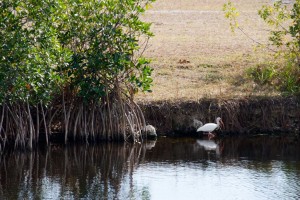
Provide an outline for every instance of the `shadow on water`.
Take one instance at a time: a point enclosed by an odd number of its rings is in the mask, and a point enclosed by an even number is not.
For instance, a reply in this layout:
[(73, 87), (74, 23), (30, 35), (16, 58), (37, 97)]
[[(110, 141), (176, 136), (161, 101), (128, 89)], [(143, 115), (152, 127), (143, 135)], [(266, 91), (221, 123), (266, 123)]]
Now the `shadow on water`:
[(0, 162), (0, 199), (51, 199), (86, 198), (93, 199), (97, 198), (106, 199), (122, 199), (126, 198), (141, 199), (150, 199), (151, 195), (148, 186), (139, 188), (133, 179), (135, 171), (141, 166), (149, 164), (162, 166), (166, 164), (168, 165), (187, 164), (198, 164), (200, 171), (205, 165), (207, 168), (207, 162), (219, 162), (223, 165), (235, 165), (238, 161), (245, 160), (256, 160), (260, 161), (258, 167), (268, 170), (270, 162), (275, 160), (300, 161), (300, 147), (299, 142), (294, 139), (279, 137), (254, 137), (252, 138), (225, 138), (211, 141), (203, 140), (198, 140), (194, 138), (161, 138), (156, 141), (149, 142), (144, 144), (121, 144), (111, 143), (99, 144), (91, 146), (72, 146), (66, 147), (57, 145), (53, 145), (46, 149), (42, 149), (28, 153), (15, 152), (2, 155)]
[(158, 141), (153, 151), (152, 152), (148, 152), (146, 157), (149, 162), (157, 161), (157, 162), (169, 160), (170, 162), (179, 161), (187, 161), (185, 162), (193, 161), (197, 162), (202, 160), (213, 159), (226, 162), (229, 160), (239, 160), (243, 159), (252, 160), (260, 160), (264, 161), (273, 160), (293, 160), (300, 161), (300, 143), (297, 139), (290, 137), (282, 137), (260, 136), (254, 136), (252, 137), (236, 137), (221, 138), (214, 140), (187, 138), (179, 138), (175, 139), (163, 138)]
[(300, 148), (298, 138), (293, 137), (259, 136), (253, 136), (251, 137), (242, 137), (234, 139), (229, 138), (225, 138), (218, 141), (217, 142), (222, 146), (222, 150), (225, 157), (241, 159), (245, 158), (246, 159), (263, 160), (261, 161), (274, 160), (289, 160), (300, 161)]

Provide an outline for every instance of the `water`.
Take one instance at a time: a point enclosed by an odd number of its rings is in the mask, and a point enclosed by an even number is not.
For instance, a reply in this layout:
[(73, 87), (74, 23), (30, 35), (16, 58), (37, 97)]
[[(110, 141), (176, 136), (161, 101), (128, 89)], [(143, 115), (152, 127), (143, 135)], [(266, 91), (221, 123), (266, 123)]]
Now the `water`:
[(3, 155), (0, 160), (0, 199), (261, 199), (300, 199), (300, 147), (299, 142), (292, 139), (276, 137), (262, 137), (248, 138), (226, 138), (213, 141), (201, 140), (194, 138), (179, 138), (175, 139), (161, 138), (157, 141), (134, 145), (130, 144), (102, 144), (86, 146), (85, 145), (64, 147), (59, 145), (55, 145), (29, 153), (11, 153)]

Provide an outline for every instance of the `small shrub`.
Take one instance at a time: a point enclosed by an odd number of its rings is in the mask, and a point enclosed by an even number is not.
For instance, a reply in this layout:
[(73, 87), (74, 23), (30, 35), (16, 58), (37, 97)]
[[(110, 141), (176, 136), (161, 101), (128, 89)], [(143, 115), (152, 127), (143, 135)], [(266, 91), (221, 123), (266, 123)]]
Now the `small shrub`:
[[(269, 33), (269, 43), (265, 47), (272, 51), (274, 54), (274, 58), (269, 65), (263, 66), (257, 66), (249, 69), (248, 74), (257, 84), (272, 84), (275, 88), (279, 90), (284, 94), (288, 94), (296, 95), (300, 93), (300, 19), (300, 0), (295, 0), (292, 6), (286, 5), (280, 0), (278, 1), (274, 1), (273, 5), (264, 5), (258, 12), (259, 16), (265, 21), (270, 30)], [(238, 16), (238, 12), (231, 2), (224, 5), (225, 17), (230, 20), (230, 26), (233, 31), (236, 28), (242, 31), (237, 22), (236, 17)]]
[(247, 75), (253, 79), (255, 83), (262, 85), (269, 84), (271, 84), (275, 77), (276, 71), (272, 66), (264, 65), (257, 65), (256, 67), (252, 67), (247, 70)]

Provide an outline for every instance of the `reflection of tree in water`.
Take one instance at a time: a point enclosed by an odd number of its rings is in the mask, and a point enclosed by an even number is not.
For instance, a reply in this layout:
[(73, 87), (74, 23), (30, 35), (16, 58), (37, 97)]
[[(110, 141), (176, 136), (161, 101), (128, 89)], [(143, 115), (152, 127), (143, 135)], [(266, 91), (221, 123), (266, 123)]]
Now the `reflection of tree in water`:
[[(165, 138), (161, 138), (154, 144), (132, 145), (134, 144), (101, 144), (93, 146), (70, 146), (66, 148), (62, 146), (51, 146), (46, 150), (34, 151), (30, 153), (17, 153), (3, 154), (0, 158), (0, 199), (97, 199), (150, 199), (150, 194), (148, 186), (139, 187), (133, 179), (135, 170), (142, 162), (144, 166), (151, 162), (151, 166), (159, 166), (167, 170), (170, 165), (175, 166), (186, 166), (202, 170), (210, 169), (217, 166), (226, 167), (234, 166), (238, 164), (243, 167), (257, 171), (265, 171), (270, 174), (275, 167), (283, 167), (287, 177), (290, 176), (293, 181), (294, 174), (289, 173), (289, 168), (298, 167), (294, 165), (289, 166), (289, 162), (280, 162), (286, 160), (300, 161), (300, 147), (299, 143), (293, 139), (285, 137), (257, 137), (239, 138), (220, 138), (214, 141), (218, 145), (223, 146), (219, 156), (212, 149), (209, 153), (197, 143), (197, 139), (193, 138), (179, 138), (175, 139)], [(299, 168), (290, 170), (294, 173), (300, 170)]]
[[(17, 198), (28, 199), (36, 198), (41, 199), (48, 197), (68, 198), (114, 199), (118, 199), (125, 195), (144, 195), (142, 194), (127, 194), (131, 192), (138, 193), (133, 186), (132, 179), (132, 173), (134, 169), (145, 155), (146, 145), (118, 144), (109, 143), (95, 146), (73, 146), (66, 148), (62, 146), (52, 146), (47, 150), (38, 152), (24, 153), (13, 153), (5, 155), (1, 158), (0, 173), (0, 198), (19, 199)], [(147, 193), (147, 188), (143, 188), (142, 193)]]

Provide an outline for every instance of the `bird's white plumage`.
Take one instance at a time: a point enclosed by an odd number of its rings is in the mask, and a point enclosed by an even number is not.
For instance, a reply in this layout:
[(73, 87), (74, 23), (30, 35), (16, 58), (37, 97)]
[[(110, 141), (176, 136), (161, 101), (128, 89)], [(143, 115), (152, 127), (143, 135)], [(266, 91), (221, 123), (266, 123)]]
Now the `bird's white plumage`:
[(211, 132), (215, 130), (218, 126), (217, 124), (213, 123), (208, 123), (204, 125), (197, 129), (197, 132), (201, 131), (206, 132)]
[(216, 123), (208, 123), (202, 126), (197, 129), (197, 132), (201, 131), (206, 132), (211, 132), (218, 128), (219, 128), (220, 124), (220, 121), (222, 124), (222, 121), (220, 117), (219, 116), (216, 120)]

